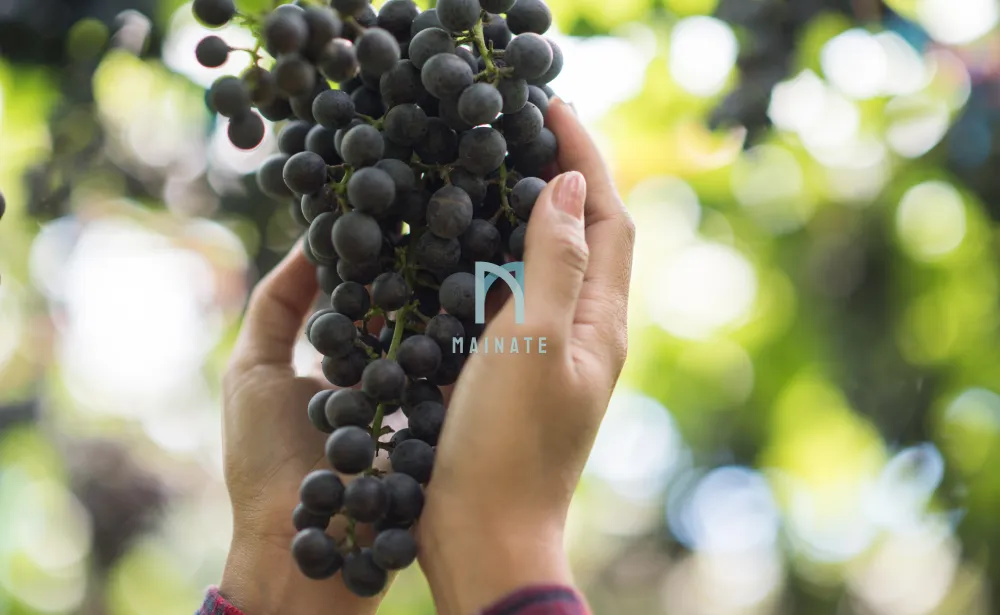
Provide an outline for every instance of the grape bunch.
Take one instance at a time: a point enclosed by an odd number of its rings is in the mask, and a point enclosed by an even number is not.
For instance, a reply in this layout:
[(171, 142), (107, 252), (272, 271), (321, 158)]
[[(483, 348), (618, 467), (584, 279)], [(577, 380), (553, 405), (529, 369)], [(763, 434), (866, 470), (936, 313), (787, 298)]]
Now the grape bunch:
[[(305, 326), (308, 341), (323, 355), (323, 374), (338, 390), (318, 393), (306, 409), (313, 426), (329, 435), (325, 451), (334, 471), (320, 470), (305, 476), (294, 516), (293, 556), (304, 575), (321, 580), (340, 572), (347, 587), (362, 597), (382, 592), (389, 572), (407, 567), (416, 557), (417, 545), (409, 530), (423, 509), (423, 486), (431, 480), (437, 442), (446, 414), (441, 387), (454, 384), (483, 325), (475, 323), (475, 262), (499, 264), (522, 259), (528, 221), (557, 153), (557, 140), (543, 122), (553, 92), (548, 85), (564, 67), (562, 50), (544, 34), (552, 24), (551, 12), (541, 0), (438, 0), (436, 8), (421, 12), (411, 0), (388, 0), (377, 13), (367, 0), (333, 0), (330, 7), (316, 1), (282, 5), (265, 15), (239, 15), (231, 0), (194, 0), (193, 11), (202, 24), (217, 27), (234, 20), (259, 34), (252, 67), (239, 77), (225, 76), (212, 85), (206, 100), (212, 110), (230, 119), (229, 136), (235, 146), (249, 150), (262, 143), (266, 120), (281, 124), (276, 152), (256, 172), (261, 190), (278, 201), (290, 201), (305, 230), (303, 245), (331, 306), (314, 313)], [(207, 67), (221, 66), (233, 51), (220, 37), (208, 36), (197, 45), (197, 59)], [(339, 543), (325, 533), (333, 516), (347, 517), (347, 537)], [(371, 524), (377, 534), (370, 547), (358, 543), (357, 524)], [(394, 432), (382, 420), (401, 410), (409, 426)], [(391, 473), (373, 466), (380, 451), (387, 454)]]

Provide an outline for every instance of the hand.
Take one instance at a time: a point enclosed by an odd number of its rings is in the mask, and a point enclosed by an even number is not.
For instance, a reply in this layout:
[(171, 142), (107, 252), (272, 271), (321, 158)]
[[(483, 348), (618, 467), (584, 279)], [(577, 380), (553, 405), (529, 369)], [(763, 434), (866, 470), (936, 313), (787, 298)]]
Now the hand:
[[(225, 477), (233, 508), (234, 521), (233, 540), (220, 588), (222, 595), (248, 615), (270, 615), (280, 613), (339, 615), (348, 613), (362, 615), (376, 612), (380, 599), (361, 599), (348, 592), (339, 575), (326, 581), (309, 580), (298, 571), (289, 549), (295, 532), (290, 515), (299, 501), (298, 489), (304, 476), (316, 469), (330, 469), (323, 452), (326, 437), (309, 422), (305, 408), (314, 394), (329, 386), (317, 378), (296, 377), (292, 365), (293, 348), (318, 291), (314, 269), (299, 246), (255, 288), (224, 382), (223, 444)], [(343, 537), (344, 528), (332, 525), (329, 534), (335, 538)]]
[[(418, 528), (422, 564), (441, 615), (468, 615), (524, 585), (572, 583), (562, 541), (567, 509), (626, 357), (626, 322), (634, 227), (597, 149), (567, 104), (553, 99), (546, 122), (559, 139), (559, 167), (564, 173), (549, 183), (534, 207), (528, 229), (525, 257), (526, 317), (524, 324), (514, 324), (514, 301), (509, 301), (485, 331), (482, 338), (520, 339), (521, 354), (473, 354), (453, 391), (422, 518)], [(534, 338), (531, 354), (525, 354), (525, 337)], [(546, 354), (539, 353), (538, 340), (546, 337)]]

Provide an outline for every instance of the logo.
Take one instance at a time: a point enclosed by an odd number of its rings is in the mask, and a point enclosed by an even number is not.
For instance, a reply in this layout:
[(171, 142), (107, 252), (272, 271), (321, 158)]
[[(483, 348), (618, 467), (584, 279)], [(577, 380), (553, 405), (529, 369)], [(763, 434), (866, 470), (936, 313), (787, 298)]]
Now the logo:
[(486, 295), (493, 283), (498, 279), (503, 280), (512, 291), (515, 303), (515, 324), (523, 324), (525, 320), (524, 267), (524, 262), (516, 262), (507, 264), (501, 267), (492, 263), (479, 261), (475, 266), (475, 324), (485, 324), (486, 320), (485, 311)]
[[(482, 324), (486, 323), (485, 306), (487, 293), (494, 282), (499, 279), (506, 283), (512, 292), (515, 305), (515, 324), (522, 325), (525, 321), (525, 305), (524, 262), (515, 262), (500, 266), (487, 262), (475, 262), (475, 324)], [(467, 340), (463, 337), (457, 337), (452, 339), (452, 352), (457, 353), (464, 353), (468, 342), (468, 354), (547, 354), (547, 337), (515, 337), (509, 338), (493, 336), (495, 337), (471, 337)]]

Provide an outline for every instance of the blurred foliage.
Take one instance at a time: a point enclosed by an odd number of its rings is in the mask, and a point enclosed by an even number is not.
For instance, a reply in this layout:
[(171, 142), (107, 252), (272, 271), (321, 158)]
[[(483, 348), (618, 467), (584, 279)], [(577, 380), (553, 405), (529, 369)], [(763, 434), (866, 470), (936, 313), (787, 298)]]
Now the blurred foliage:
[[(554, 84), (596, 132), (639, 228), (632, 306), (632, 354), (571, 514), (568, 546), (581, 584), (598, 614), (986, 615), (1000, 610), (1000, 380), (1000, 43), (995, 2), (764, 0), (549, 0), (567, 52), (567, 72)], [(269, 136), (260, 152), (241, 155), (224, 146), (219, 121), (204, 109), (204, 89), (219, 73), (195, 66), (192, 47), (203, 34), (182, 0), (16, 1), (0, 14), (0, 186), (9, 202), (0, 237), (0, 520), (0, 613), (167, 613), (194, 607), (204, 586), (216, 581), (228, 547), (227, 503), (219, 472), (218, 385), (249, 286), (287, 251), (299, 230), (289, 209), (260, 195), (250, 173), (274, 144)], [(382, 613), (434, 613), (426, 584), (413, 569), (400, 576)], [(241, 11), (261, 10), (269, 0), (239, 0)], [(109, 466), (132, 469), (104, 482)], [(78, 454), (95, 445), (105, 454)]]

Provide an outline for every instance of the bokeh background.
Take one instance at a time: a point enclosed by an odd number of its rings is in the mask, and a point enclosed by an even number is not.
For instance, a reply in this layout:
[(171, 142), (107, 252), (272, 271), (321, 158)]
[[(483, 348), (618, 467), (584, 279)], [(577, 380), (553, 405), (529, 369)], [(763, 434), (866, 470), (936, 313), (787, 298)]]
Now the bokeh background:
[[(568, 65), (553, 87), (576, 107), (603, 147), (638, 227), (630, 358), (572, 509), (567, 543), (579, 582), (599, 615), (985, 615), (1000, 612), (1000, 18), (997, 0), (550, 0)], [(180, 0), (0, 0), (0, 186), (9, 204), (0, 226), (0, 614), (157, 615), (195, 610), (204, 589), (218, 580), (228, 545), (231, 519), (220, 470), (219, 383), (249, 288), (289, 248), (299, 231), (288, 207), (260, 196), (249, 174), (276, 145), (272, 132), (257, 152), (238, 152), (226, 141), (224, 120), (208, 114), (204, 89), (219, 75), (240, 72), (248, 56), (237, 52), (221, 69), (203, 69), (194, 60), (194, 45), (206, 34)], [(398, 580), (381, 612), (410, 615), (434, 613), (425, 583), (415, 568)], [(220, 34), (237, 47), (251, 46), (249, 32), (229, 26)], [(260, 9), (264, 0), (239, 0), (241, 10)]]

